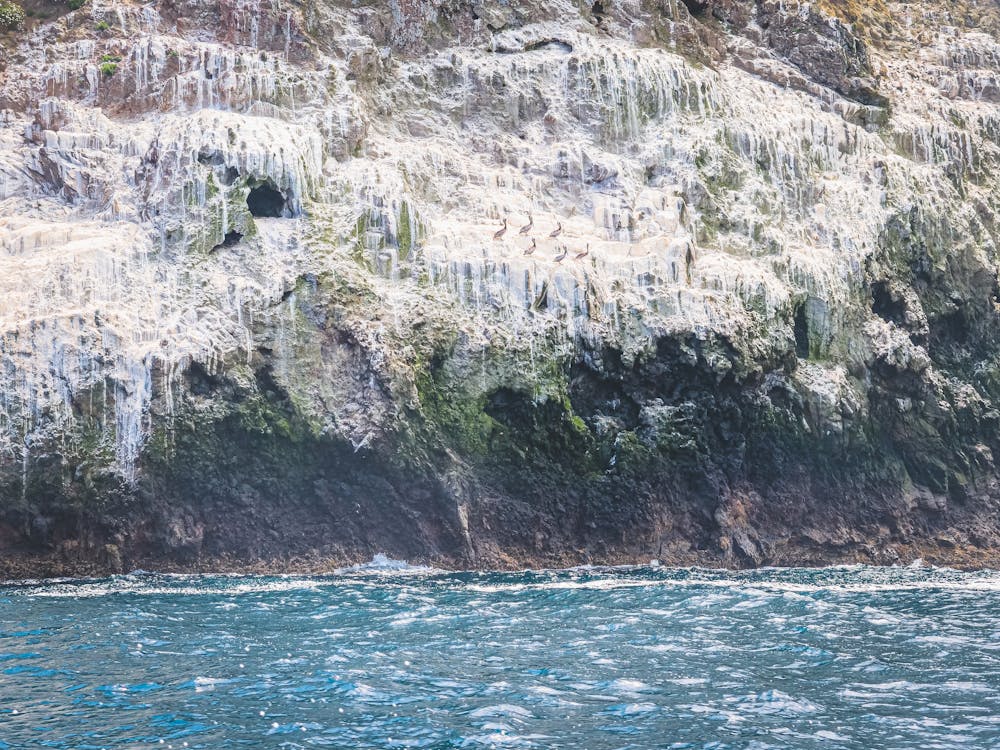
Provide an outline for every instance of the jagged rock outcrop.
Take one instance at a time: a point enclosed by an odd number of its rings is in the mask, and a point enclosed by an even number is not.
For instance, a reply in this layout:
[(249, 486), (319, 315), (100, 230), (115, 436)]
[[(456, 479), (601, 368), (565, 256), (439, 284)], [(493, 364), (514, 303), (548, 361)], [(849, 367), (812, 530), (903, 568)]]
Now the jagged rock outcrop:
[(559, 2), (196, 0), (95, 0), (7, 38), (0, 88), (0, 571), (36, 573), (145, 567), (313, 567), (379, 553), (452, 565), (481, 566), (646, 560), (733, 565), (926, 558), (960, 565), (1000, 558), (1000, 491), (994, 453), (1000, 448), (1000, 284), (996, 242), (1000, 155), (998, 19), (993, 3), (681, 0)]

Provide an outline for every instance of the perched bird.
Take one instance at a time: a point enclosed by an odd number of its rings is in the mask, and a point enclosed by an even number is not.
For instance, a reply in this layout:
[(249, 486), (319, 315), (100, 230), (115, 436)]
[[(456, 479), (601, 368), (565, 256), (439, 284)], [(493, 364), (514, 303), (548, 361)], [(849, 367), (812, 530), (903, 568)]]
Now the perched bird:
[(503, 227), (496, 232), (492, 238), (496, 241), (503, 239), (504, 235), (506, 234), (508, 222), (506, 216), (503, 220)]
[(562, 246), (562, 252), (553, 260), (557, 263), (561, 262), (567, 255), (568, 251), (566, 245)]
[(549, 238), (553, 239), (558, 237), (562, 232), (562, 226), (561, 222), (557, 222), (557, 228), (552, 231), (549, 235)]
[(588, 242), (585, 250), (580, 252), (575, 255), (574, 260), (580, 260), (588, 256), (590, 251), (590, 245)]
[(526, 235), (532, 230), (533, 226), (533, 218), (531, 214), (529, 214), (529, 219), (528, 223), (520, 228), (519, 233), (521, 235)]
[(530, 255), (534, 253), (537, 248), (536, 239), (532, 238), (530, 247), (524, 250), (524, 255)]

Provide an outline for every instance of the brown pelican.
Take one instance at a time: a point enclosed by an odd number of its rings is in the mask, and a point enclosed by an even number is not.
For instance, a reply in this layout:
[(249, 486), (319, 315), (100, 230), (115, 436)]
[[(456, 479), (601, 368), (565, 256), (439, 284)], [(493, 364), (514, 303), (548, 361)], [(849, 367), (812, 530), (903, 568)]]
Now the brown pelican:
[(503, 239), (504, 235), (506, 234), (508, 222), (506, 216), (503, 220), (503, 226), (501, 229), (494, 233), (493, 239), (496, 241)]
[(574, 260), (580, 260), (584, 258), (589, 254), (590, 250), (590, 245), (588, 242), (585, 250), (580, 252), (575, 255)]
[(553, 260), (557, 263), (561, 262), (567, 255), (568, 251), (566, 246), (562, 246), (562, 252)]
[(537, 248), (536, 239), (532, 238), (530, 247), (524, 250), (524, 255), (530, 255), (534, 253)]
[(558, 237), (562, 232), (562, 226), (561, 222), (557, 222), (557, 228), (552, 231), (549, 235), (549, 238), (553, 239)]
[(528, 223), (520, 228), (519, 233), (521, 235), (526, 235), (532, 230), (533, 226), (533, 217), (529, 212), (529, 219)]

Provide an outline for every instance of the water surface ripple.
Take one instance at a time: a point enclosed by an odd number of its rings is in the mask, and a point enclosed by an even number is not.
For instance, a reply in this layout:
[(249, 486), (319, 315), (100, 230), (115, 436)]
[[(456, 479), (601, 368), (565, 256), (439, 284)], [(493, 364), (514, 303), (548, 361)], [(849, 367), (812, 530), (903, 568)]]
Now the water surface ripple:
[(1000, 573), (963, 573), (925, 567), (880, 569), (859, 567), (738, 573), (654, 568), (596, 569), (508, 574), (457, 574), (391, 567), (358, 569), (320, 577), (168, 576), (136, 574), (108, 579), (0, 585), (0, 748), (586, 748), (747, 748), (923, 750), (1000, 747)]

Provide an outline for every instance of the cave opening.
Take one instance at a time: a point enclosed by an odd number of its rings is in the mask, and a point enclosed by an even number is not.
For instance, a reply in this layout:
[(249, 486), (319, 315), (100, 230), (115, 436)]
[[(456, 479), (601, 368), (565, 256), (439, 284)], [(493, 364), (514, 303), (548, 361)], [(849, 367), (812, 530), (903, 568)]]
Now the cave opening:
[(202, 148), (197, 155), (198, 162), (203, 165), (214, 166), (220, 166), (226, 161), (223, 153), (217, 149)]
[(280, 218), (285, 215), (286, 201), (285, 196), (271, 184), (263, 183), (252, 188), (247, 198), (247, 204), (252, 216), (260, 218)]
[(903, 301), (895, 298), (889, 288), (888, 282), (880, 281), (873, 284), (871, 288), (872, 302), (871, 310), (876, 315), (889, 323), (901, 324), (905, 322), (905, 306)]
[(242, 233), (235, 230), (231, 230), (225, 234), (223, 241), (212, 248), (213, 252), (214, 251), (224, 248), (232, 247), (236, 245), (242, 240), (244, 235)]
[(550, 50), (569, 54), (573, 52), (573, 46), (569, 43), (561, 39), (545, 39), (526, 44), (524, 48), (524, 52), (530, 52), (542, 50)]
[(187, 382), (188, 389), (192, 395), (205, 397), (210, 396), (221, 388), (224, 382), (224, 378), (220, 375), (209, 372), (203, 364), (193, 360), (184, 373), (184, 376)]
[(605, 19), (607, 11), (602, 0), (596, 0), (591, 7), (591, 13), (597, 23), (601, 24)]
[(810, 354), (808, 323), (805, 304), (801, 304), (796, 307), (794, 317), (793, 326), (796, 354), (799, 358), (808, 359)]
[(932, 336), (939, 346), (955, 345), (960, 346), (964, 345), (969, 341), (972, 330), (972, 323), (963, 309), (960, 308), (952, 312), (944, 314), (932, 322)]
[(693, 17), (697, 18), (703, 16), (707, 10), (709, 5), (708, 0), (682, 0), (683, 3)]

